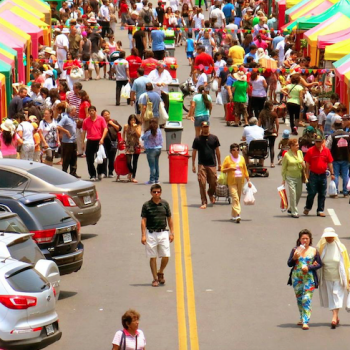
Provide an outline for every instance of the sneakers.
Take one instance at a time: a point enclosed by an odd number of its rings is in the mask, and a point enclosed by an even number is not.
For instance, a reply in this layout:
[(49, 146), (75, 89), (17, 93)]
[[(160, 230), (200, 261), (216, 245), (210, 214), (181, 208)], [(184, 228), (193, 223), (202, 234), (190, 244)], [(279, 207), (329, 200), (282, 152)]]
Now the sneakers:
[(116, 176), (112, 174), (110, 174), (109, 173), (108, 178), (114, 178)]
[(298, 135), (297, 127), (293, 127), (292, 135)]
[(240, 216), (236, 216), (238, 217), (231, 217), (231, 219), (233, 222), (240, 223), (241, 219)]
[(317, 212), (317, 216), (322, 217), (326, 217), (326, 214), (323, 212)]
[(304, 215), (308, 215), (310, 210), (309, 210), (305, 208), (303, 212)]
[(145, 182), (145, 185), (151, 185), (155, 183), (154, 181), (149, 181)]
[(92, 182), (96, 182), (97, 181), (96, 177), (91, 177), (90, 180)]

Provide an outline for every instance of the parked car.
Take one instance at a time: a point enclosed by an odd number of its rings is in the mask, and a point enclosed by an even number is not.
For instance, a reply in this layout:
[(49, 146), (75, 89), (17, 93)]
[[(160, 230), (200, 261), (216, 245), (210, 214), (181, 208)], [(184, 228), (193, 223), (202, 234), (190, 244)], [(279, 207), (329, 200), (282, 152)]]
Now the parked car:
[(56, 195), (56, 196), (68, 210), (72, 212), (79, 221), (82, 226), (97, 224), (101, 216), (101, 205), (94, 184), (76, 178), (62, 171), (50, 166), (41, 163), (30, 161), (14, 159), (0, 159), (0, 189), (17, 189), (43, 193), (51, 193)]
[[(7, 232), (0, 232), (0, 259), (11, 257), (20, 261), (33, 264), (34, 268), (46, 278), (56, 290), (56, 300), (58, 300), (60, 291), (60, 275), (59, 270), (55, 262), (46, 259), (37, 245), (32, 239), (32, 234), (28, 233), (11, 233)], [(8, 216), (14, 214), (0, 213), (0, 219), (10, 220)], [(17, 223), (17, 228), (19, 227), (24, 228), (23, 232), (29, 232), (23, 223), (23, 227)], [(12, 217), (16, 220), (20, 220), (19, 217)]]
[(47, 346), (59, 340), (62, 334), (59, 328), (58, 316), (55, 310), (55, 289), (50, 285), (49, 281), (38, 272), (30, 265), (11, 258), (0, 259), (0, 348), (9, 350), (14, 349), (35, 349), (39, 347)]
[[(33, 239), (38, 245), (46, 259), (54, 261), (57, 265), (61, 275), (77, 272), (81, 267), (83, 263), (84, 246), (81, 242), (80, 228), (80, 224), (61, 204), (54, 195), (41, 193), (10, 191), (0, 191), (0, 212), (16, 213), (31, 233), (33, 233)], [(8, 223), (0, 221), (0, 231), (8, 232), (7, 227)], [(16, 220), (18, 223), (18, 218), (14, 218), (15, 214), (12, 214), (11, 221)], [(22, 234), (23, 230), (18, 232)]]

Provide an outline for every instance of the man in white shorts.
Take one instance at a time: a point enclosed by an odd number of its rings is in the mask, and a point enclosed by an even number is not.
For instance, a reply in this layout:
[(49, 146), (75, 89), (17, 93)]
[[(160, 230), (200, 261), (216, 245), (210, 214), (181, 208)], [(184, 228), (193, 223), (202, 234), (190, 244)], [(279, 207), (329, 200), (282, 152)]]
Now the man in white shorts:
[[(146, 248), (146, 254), (149, 259), (150, 257), (150, 265), (153, 278), (152, 286), (157, 287), (161, 284), (165, 284), (164, 274), (164, 270), (168, 263), (170, 255), (170, 244), (174, 239), (173, 221), (172, 220), (170, 207), (167, 201), (161, 199), (161, 194), (162, 190), (159, 184), (152, 185), (150, 190), (152, 197), (151, 199), (143, 204), (141, 215), (142, 219), (141, 224), (142, 237), (141, 242)], [(161, 259), (161, 265), (159, 270), (157, 270), (157, 257)], [(169, 225), (170, 233), (167, 229), (167, 224)]]

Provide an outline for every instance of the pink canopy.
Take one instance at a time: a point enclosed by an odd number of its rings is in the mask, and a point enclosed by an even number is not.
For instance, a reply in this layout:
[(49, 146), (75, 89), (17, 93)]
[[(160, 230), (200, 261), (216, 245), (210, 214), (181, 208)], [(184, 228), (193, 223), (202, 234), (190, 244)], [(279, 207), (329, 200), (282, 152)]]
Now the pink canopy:
[(326, 46), (334, 44), (340, 42), (344, 40), (350, 39), (350, 29), (348, 28), (341, 31), (334, 33), (324, 35), (320, 35), (318, 38), (318, 48), (323, 50)]
[(280, 0), (278, 3), (278, 29), (281, 30), (281, 28), (285, 23), (285, 18), (286, 4), (286, 0)]
[[(310, 8), (310, 10), (302, 14), (303, 17), (311, 16), (315, 16), (323, 13), (335, 4), (327, 0), (325, 1), (324, 1), (320, 4), (312, 8)], [(296, 9), (296, 10), (289, 14), (289, 20), (292, 21), (296, 19), (294, 18), (293, 20), (292, 16), (305, 8), (310, 7), (310, 3), (308, 3), (303, 6), (299, 8)]]
[(304, 37), (310, 37), (315, 33), (329, 26), (333, 23), (339, 20), (343, 15), (342, 13), (337, 13), (337, 14), (331, 17), (325, 21), (317, 25), (311, 29), (310, 29), (304, 33)]
[(346, 97), (346, 94), (347, 90), (344, 81), (344, 77), (347, 72), (350, 71), (350, 61), (347, 62), (335, 69), (336, 79), (336, 89), (337, 93), (339, 90), (340, 94), (340, 99), (341, 101), (345, 101)]
[(40, 43), (43, 44), (43, 30), (35, 25), (29, 22), (24, 18), (23, 18), (9, 10), (0, 13), (0, 17), (14, 25), (19, 29), (30, 35), (32, 39), (32, 54), (34, 59), (38, 58), (39, 46)]

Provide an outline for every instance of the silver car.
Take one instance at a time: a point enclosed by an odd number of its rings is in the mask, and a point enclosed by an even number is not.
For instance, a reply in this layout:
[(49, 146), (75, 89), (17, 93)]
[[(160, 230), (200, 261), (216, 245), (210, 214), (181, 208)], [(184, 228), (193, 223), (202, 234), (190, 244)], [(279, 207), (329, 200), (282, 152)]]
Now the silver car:
[(46, 278), (56, 290), (56, 301), (58, 300), (60, 289), (60, 275), (58, 267), (54, 261), (47, 260), (37, 245), (32, 239), (33, 234), (27, 233), (14, 233), (0, 232), (0, 258), (6, 258), (11, 257), (26, 263), (33, 264), (34, 268)]
[(33, 349), (46, 346), (60, 339), (62, 334), (59, 329), (58, 316), (55, 310), (55, 292), (53, 287), (51, 287), (49, 281), (40, 274), (30, 265), (11, 258), (0, 258), (0, 348), (7, 349)]
[(101, 206), (95, 186), (89, 182), (78, 179), (60, 170), (41, 163), (23, 160), (13, 159), (0, 159), (0, 189), (15, 189), (55, 194), (65, 207), (78, 219), (82, 226), (97, 224), (101, 216)]

